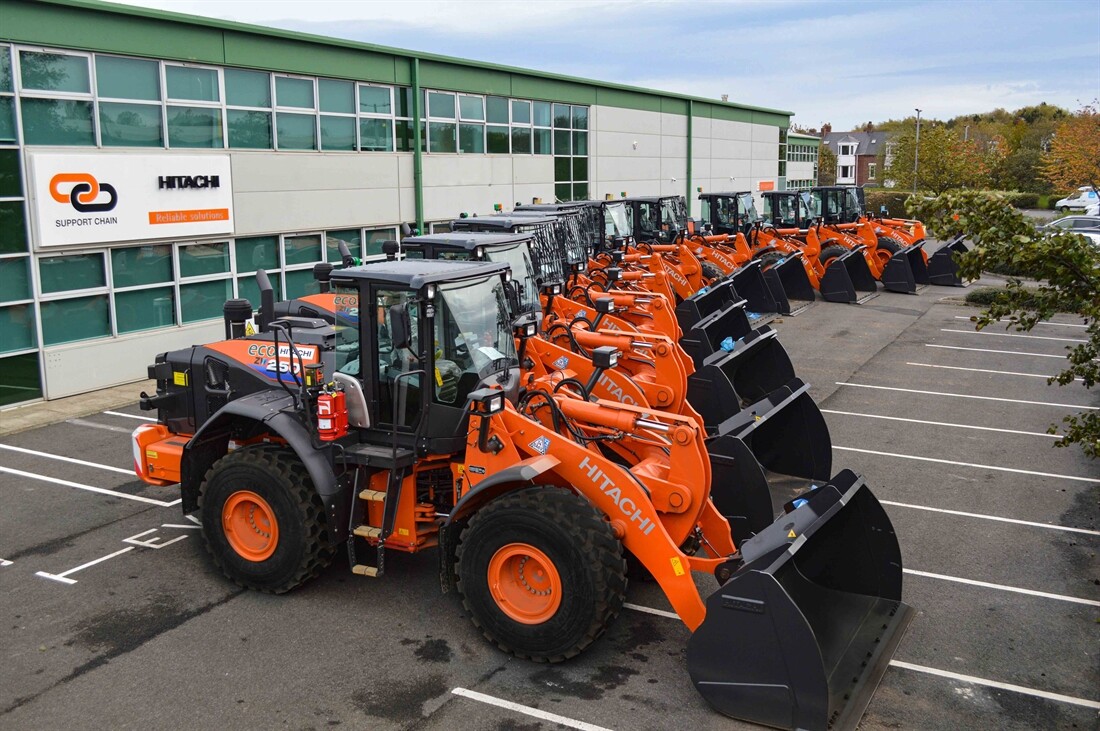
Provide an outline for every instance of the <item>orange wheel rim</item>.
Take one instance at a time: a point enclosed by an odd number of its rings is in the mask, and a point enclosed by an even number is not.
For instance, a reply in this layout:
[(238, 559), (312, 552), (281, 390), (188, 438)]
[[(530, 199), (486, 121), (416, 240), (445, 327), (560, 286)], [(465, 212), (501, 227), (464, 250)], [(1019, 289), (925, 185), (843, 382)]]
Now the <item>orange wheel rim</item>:
[(278, 524), (274, 516), (274, 512), (266, 500), (252, 491), (243, 490), (234, 493), (228, 498), (223, 507), (222, 514), (223, 531), (228, 542), (235, 552), (249, 561), (258, 562), (268, 559), (274, 552), (277, 546), (279, 537)]
[(562, 597), (562, 585), (560, 576), (552, 561), (539, 549), (525, 543), (510, 543), (498, 549), (491, 559), (488, 568), (488, 582), (491, 594), (499, 609), (511, 619), (524, 624), (540, 624), (550, 619), (558, 610)]

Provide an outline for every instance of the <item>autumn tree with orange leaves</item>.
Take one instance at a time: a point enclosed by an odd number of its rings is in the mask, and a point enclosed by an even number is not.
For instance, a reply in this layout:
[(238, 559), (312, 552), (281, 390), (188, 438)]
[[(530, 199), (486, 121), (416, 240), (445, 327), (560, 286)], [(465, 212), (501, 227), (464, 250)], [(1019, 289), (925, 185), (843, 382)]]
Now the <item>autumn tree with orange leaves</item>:
[(1073, 190), (1082, 185), (1093, 184), (1100, 186), (1100, 112), (1096, 109), (1100, 105), (1094, 100), (1093, 104), (1085, 106), (1057, 127), (1048, 152), (1041, 159), (1041, 173), (1056, 189), (1066, 191)]

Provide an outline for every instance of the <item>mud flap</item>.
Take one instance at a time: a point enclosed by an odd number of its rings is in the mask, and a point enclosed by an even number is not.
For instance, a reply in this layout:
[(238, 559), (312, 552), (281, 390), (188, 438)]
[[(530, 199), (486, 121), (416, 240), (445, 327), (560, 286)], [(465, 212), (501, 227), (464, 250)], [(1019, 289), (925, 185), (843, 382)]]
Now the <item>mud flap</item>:
[(736, 341), (753, 332), (753, 326), (746, 313), (745, 300), (740, 300), (698, 321), (691, 328), (685, 328), (679, 344), (693, 360), (696, 368), (702, 367), (707, 356), (719, 351), (723, 342), (728, 338)]
[(869, 266), (863, 256), (863, 246), (848, 251), (831, 262), (820, 279), (820, 292), (826, 301), (853, 304), (860, 304), (878, 295), (877, 286)]
[(694, 409), (699, 412), (707, 426), (717, 427), (721, 422), (751, 403), (767, 396), (776, 389), (785, 385), (795, 377), (794, 367), (788, 354), (778, 339), (778, 333), (767, 325), (736, 341), (732, 351), (720, 350), (706, 357), (694, 373), (688, 377), (687, 399)]
[(789, 310), (789, 304), (780, 303), (766, 281), (765, 276), (758, 261), (751, 261), (726, 276), (726, 280), (731, 282), (739, 298), (744, 299), (747, 303), (747, 309), (755, 313), (768, 314), (781, 313), (784, 306)]
[(847, 729), (856, 727), (915, 611), (902, 601), (902, 563), (899, 545), (888, 516), (863, 479), (844, 469), (824, 486), (803, 495), (804, 502), (740, 545), (741, 560), (725, 563), (717, 573), (733, 572), (729, 579), (706, 600), (706, 618), (689, 640), (686, 660), (694, 686), (711, 706), (726, 716), (784, 729)]
[(806, 272), (801, 253), (791, 255), (774, 264), (763, 273), (766, 282), (773, 293), (780, 308), (778, 312), (783, 315), (796, 315), (811, 305), (815, 300), (814, 289)]
[(892, 292), (908, 294), (916, 294), (916, 284), (913, 271), (908, 258), (902, 250), (893, 254), (883, 268), (880, 280), (886, 290)]
[(958, 266), (953, 257), (954, 254), (967, 252), (968, 248), (963, 242), (965, 235), (961, 235), (946, 243), (928, 259), (928, 270), (930, 283), (941, 286), (954, 286), (959, 287), (966, 286), (958, 274)]

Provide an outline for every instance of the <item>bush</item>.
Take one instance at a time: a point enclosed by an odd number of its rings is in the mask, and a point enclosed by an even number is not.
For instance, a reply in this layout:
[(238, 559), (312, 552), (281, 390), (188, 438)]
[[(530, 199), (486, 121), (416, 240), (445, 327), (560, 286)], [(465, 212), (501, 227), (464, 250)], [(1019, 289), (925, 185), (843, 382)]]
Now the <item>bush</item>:
[[(1010, 294), (1006, 287), (983, 287), (968, 291), (964, 298), (967, 303), (987, 307), (992, 305), (996, 302), (1008, 302)], [(1033, 298), (1024, 298), (1023, 306), (1027, 308), (1034, 308), (1038, 302)]]
[(866, 203), (866, 210), (872, 214), (877, 214), (881, 206), (885, 205), (891, 216), (901, 217), (905, 216), (905, 204), (911, 193), (893, 190), (877, 189), (865, 191)]
[(1039, 207), (1039, 195), (1034, 193), (1014, 193), (1010, 199), (1011, 204), (1016, 208), (1021, 209), (1034, 209)]

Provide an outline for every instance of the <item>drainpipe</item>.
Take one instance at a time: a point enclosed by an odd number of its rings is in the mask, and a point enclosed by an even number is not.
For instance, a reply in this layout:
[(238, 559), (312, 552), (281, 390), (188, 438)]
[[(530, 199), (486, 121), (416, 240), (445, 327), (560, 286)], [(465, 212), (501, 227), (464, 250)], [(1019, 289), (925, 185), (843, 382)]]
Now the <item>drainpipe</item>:
[(423, 174), (422, 173), (422, 137), (421, 114), (422, 96), (419, 75), (419, 58), (413, 57), (412, 62), (411, 78), (412, 88), (412, 117), (414, 145), (413, 168), (416, 227), (419, 234), (424, 234)]
[(686, 174), (686, 193), (685, 197), (686, 201), (687, 216), (691, 219), (692, 213), (692, 173), (693, 169), (692, 165), (693, 145), (693, 100), (689, 99), (688, 103), (687, 126), (687, 136), (686, 153), (687, 157)]

